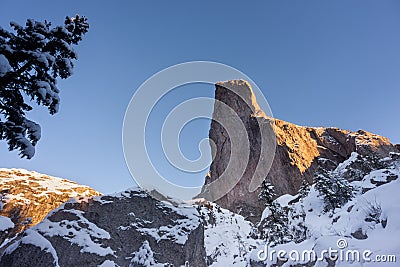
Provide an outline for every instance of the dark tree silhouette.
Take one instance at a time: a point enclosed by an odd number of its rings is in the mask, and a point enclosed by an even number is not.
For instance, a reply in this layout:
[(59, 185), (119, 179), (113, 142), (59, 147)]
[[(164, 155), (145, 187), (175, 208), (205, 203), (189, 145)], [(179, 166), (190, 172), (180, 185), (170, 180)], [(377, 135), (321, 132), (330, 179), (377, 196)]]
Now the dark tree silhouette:
[(291, 240), (292, 236), (289, 229), (289, 224), (287, 212), (280, 204), (275, 202), (274, 199), (276, 195), (275, 190), (273, 185), (266, 180), (264, 180), (261, 186), (261, 190), (258, 197), (260, 201), (264, 201), (266, 207), (269, 211), (269, 215), (265, 218), (264, 218), (260, 224), (261, 228), (261, 232), (260, 237), (265, 240), (271, 246), (288, 242)]
[(339, 176), (339, 174), (332, 171), (328, 171), (320, 169), (316, 173), (314, 180), (315, 183), (315, 187), (323, 198), (324, 200), (324, 211), (326, 212), (330, 211), (333, 212), (336, 208), (340, 208), (346, 203), (353, 198), (354, 194), (353, 192), (353, 188), (347, 180)]
[(76, 15), (74, 18), (66, 17), (63, 26), (52, 27), (50, 22), (39, 22), (28, 18), (25, 27), (13, 22), (9, 23), (14, 31), (8, 31), (0, 26), (0, 140), (5, 140), (10, 150), (19, 149), (21, 157), (32, 158), (35, 153), (35, 146), (41, 137), (41, 130), (40, 125), (26, 118), (26, 113), (33, 109), (29, 102), (34, 101), (39, 105), (47, 107), (51, 115), (57, 113), (60, 101), (58, 87), (56, 86), (57, 78), (65, 79), (72, 75), (73, 67), (72, 60), (77, 59), (77, 54), (72, 47), (80, 42), (89, 29), (86, 17)]

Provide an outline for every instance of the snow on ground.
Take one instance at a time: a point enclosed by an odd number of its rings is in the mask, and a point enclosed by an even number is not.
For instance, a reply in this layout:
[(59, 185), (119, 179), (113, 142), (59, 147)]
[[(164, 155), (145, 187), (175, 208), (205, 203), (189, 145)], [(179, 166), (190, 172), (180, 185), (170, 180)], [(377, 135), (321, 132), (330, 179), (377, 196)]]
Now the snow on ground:
[(277, 198), (275, 201), (282, 206), (287, 206), (291, 200), (292, 202), (296, 197), (297, 196), (293, 196), (289, 194), (284, 194), (286, 195), (283, 195)]
[[(335, 266), (383, 266), (378, 261), (383, 258), (400, 261), (400, 212), (400, 178), (400, 161), (395, 161), (388, 168), (372, 171), (360, 181), (352, 182), (352, 186), (359, 190), (355, 197), (340, 209), (336, 209), (333, 213), (323, 213), (323, 200), (312, 185), (309, 194), (301, 201), (290, 206), (297, 211), (303, 210), (306, 214), (304, 224), (307, 230), (307, 240), (296, 244), (292, 242), (265, 249), (265, 243), (252, 251), (248, 260), (254, 262), (260, 262), (260, 258), (265, 257), (265, 253), (261, 252), (266, 250), (269, 256), (274, 249), (275, 256), (266, 258), (263, 262), (269, 266), (277, 261), (277, 253), (280, 249), (285, 252), (288, 260), (283, 266), (291, 266), (291, 264), (307, 263), (309, 259), (296, 257), (297, 253), (301, 253), (312, 250), (317, 256), (323, 258), (328, 256), (327, 252), (321, 257), (326, 249), (337, 250), (338, 260)], [(342, 171), (356, 158), (357, 154), (352, 154), (350, 158), (337, 167), (336, 172)], [(327, 260), (316, 261), (316, 266), (327, 266)], [(385, 263), (389, 266), (395, 266), (395, 263)], [(364, 258), (362, 253), (369, 254)], [(293, 253), (291, 258), (288, 253)]]
[(206, 250), (208, 265), (213, 267), (224, 266), (246, 266), (246, 258), (250, 250), (259, 246), (263, 242), (260, 240), (252, 238), (255, 230), (252, 224), (246, 220), (243, 216), (233, 213), (228, 210), (221, 208), (216, 204), (210, 203), (211, 207), (203, 206), (200, 209), (200, 214), (204, 217), (205, 225), (204, 241)]

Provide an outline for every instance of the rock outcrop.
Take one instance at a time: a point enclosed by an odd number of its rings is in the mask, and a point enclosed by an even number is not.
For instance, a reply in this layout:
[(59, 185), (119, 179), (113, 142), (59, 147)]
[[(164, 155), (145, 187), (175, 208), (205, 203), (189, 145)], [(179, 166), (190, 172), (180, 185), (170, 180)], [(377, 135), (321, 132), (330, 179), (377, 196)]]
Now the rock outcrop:
[[(248, 152), (244, 151), (246, 147), (239, 147), (243, 153), (232, 154), (230, 137), (220, 124), (216, 122), (221, 120), (222, 113), (218, 110), (221, 105), (215, 105), (209, 136), (212, 141), (212, 152), (215, 156), (206, 179), (203, 191), (207, 188), (207, 185), (219, 179), (226, 169), (233, 156), (240, 157), (249, 153), (249, 159), (244, 174), (235, 187), (224, 196), (216, 201), (221, 206), (246, 217), (255, 223), (260, 217), (261, 213), (264, 208), (262, 203), (258, 200), (259, 189), (249, 192), (252, 179), (256, 175), (268, 180), (275, 186), (277, 195), (290, 194), (296, 194), (301, 182), (305, 180), (311, 183), (315, 172), (319, 167), (329, 170), (335, 169), (340, 163), (349, 158), (352, 152), (356, 152), (362, 156), (384, 158), (391, 152), (399, 152), (398, 146), (392, 145), (387, 138), (364, 131), (353, 132), (336, 128), (324, 128), (304, 127), (266, 116), (255, 100), (255, 96), (249, 83), (242, 80), (234, 80), (216, 84), (215, 99), (226, 104), (233, 109), (242, 122), (246, 130), (250, 148)], [(267, 162), (262, 162), (263, 158), (270, 157), (271, 149), (276, 146), (271, 169)], [(238, 171), (231, 165), (229, 172), (234, 173)], [(266, 147), (263, 153), (261, 144)], [(244, 161), (248, 159), (238, 159)], [(258, 166), (259, 162), (263, 166)]]
[(171, 266), (206, 266), (205, 261), (206, 256), (204, 246), (204, 227), (198, 211), (191, 205), (181, 204), (176, 207), (153, 198), (139, 188), (133, 188), (118, 194), (80, 199), (76, 200), (72, 199), (50, 213), (46, 217), (42, 222), (25, 231), (17, 238), (5, 246), (3, 254), (0, 260), (0, 266), (136, 266), (151, 266), (148, 264), (157, 264)]
[(18, 233), (42, 221), (49, 212), (56, 208), (69, 199), (75, 197), (83, 197), (98, 196), (102, 194), (87, 186), (80, 185), (74, 182), (63, 179), (21, 169), (0, 169), (0, 189), (2, 210), (0, 207), (0, 216), (9, 217), (15, 226), (1, 232), (0, 237), (0, 245), (6, 238), (10, 238), (14, 236)]

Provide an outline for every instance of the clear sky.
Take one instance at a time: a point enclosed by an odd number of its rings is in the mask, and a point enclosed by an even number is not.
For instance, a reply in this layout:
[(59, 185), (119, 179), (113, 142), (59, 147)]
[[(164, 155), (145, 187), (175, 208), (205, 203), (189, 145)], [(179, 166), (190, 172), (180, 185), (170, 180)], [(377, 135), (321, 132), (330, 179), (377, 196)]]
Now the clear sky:
[[(0, 144), (0, 167), (19, 167), (66, 178), (90, 186), (104, 193), (118, 191), (134, 185), (124, 161), (121, 142), (121, 130), (125, 110), (136, 88), (154, 73), (174, 64), (196, 60), (209, 60), (227, 64), (242, 71), (254, 80), (266, 96), (275, 117), (301, 125), (316, 126), (333, 126), (350, 130), (364, 129), (390, 138), (393, 143), (400, 143), (400, 1), (259, 1), (252, 3), (241, 1), (108, 1), (62, 1), (0, 0), (0, 25), (6, 28), (11, 20), (23, 24), (27, 18), (52, 21), (54, 25), (62, 23), (66, 15), (80, 14), (89, 17), (90, 29), (84, 40), (76, 49), (79, 55), (73, 77), (58, 83), (61, 90), (61, 104), (59, 113), (51, 117), (44, 108), (27, 116), (42, 125), (42, 138), (37, 147), (36, 155), (32, 160), (20, 159), (16, 152), (8, 153), (4, 140)], [(209, 121), (199, 120), (188, 125), (181, 138), (183, 152), (190, 158), (198, 157), (197, 142), (208, 135)], [(181, 87), (180, 93), (172, 94), (162, 106), (165, 110), (182, 100), (195, 96), (213, 96), (213, 87), (205, 85)], [(150, 135), (154, 157), (161, 162), (162, 156), (157, 153), (159, 137), (156, 131)], [(160, 168), (167, 172), (171, 171), (161, 163)], [(203, 178), (204, 172), (196, 175)]]

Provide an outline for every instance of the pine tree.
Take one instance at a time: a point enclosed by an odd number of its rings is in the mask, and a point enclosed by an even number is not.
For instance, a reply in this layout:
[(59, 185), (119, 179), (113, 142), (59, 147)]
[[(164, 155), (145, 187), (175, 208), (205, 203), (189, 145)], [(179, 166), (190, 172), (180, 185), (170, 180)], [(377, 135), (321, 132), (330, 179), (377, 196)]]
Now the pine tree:
[(278, 244), (281, 244), (289, 242), (293, 239), (289, 228), (289, 222), (287, 213), (284, 209), (280, 204), (274, 202), (267, 206), (270, 212), (270, 215), (262, 221), (262, 225), (261, 238), (265, 240), (270, 246), (274, 246)]
[(288, 218), (287, 213), (282, 207), (279, 203), (274, 202), (274, 198), (276, 195), (274, 188), (272, 184), (265, 180), (264, 180), (261, 186), (261, 191), (259, 195), (259, 199), (265, 202), (266, 208), (270, 209), (269, 210), (269, 216), (262, 221), (261, 226), (261, 238), (266, 240), (267, 243), (271, 246), (288, 242), (291, 238), (291, 236), (288, 225)]
[(303, 180), (298, 192), (300, 199), (299, 203), (296, 204), (298, 205), (293, 205), (290, 209), (288, 217), (292, 220), (290, 224), (291, 226), (290, 230), (293, 236), (294, 241), (297, 242), (301, 242), (305, 240), (307, 236), (307, 229), (305, 221), (306, 217), (306, 214), (304, 204), (304, 198), (309, 194), (310, 190), (310, 186), (306, 180)]
[(324, 212), (332, 211), (336, 208), (339, 208), (352, 199), (353, 195), (353, 189), (349, 182), (340, 176), (336, 173), (331, 171), (320, 170), (315, 177), (315, 187), (323, 198), (324, 200)]
[(261, 190), (258, 196), (259, 200), (264, 201), (266, 206), (270, 205), (273, 201), (275, 196), (276, 196), (274, 187), (271, 183), (266, 180), (263, 180), (261, 187)]
[(306, 180), (303, 180), (301, 185), (298, 191), (298, 193), (301, 199), (304, 199), (308, 194), (310, 190), (310, 186)]
[(60, 100), (58, 87), (56, 85), (57, 78), (65, 79), (72, 75), (73, 67), (72, 60), (77, 59), (77, 55), (72, 46), (78, 44), (87, 32), (89, 27), (86, 18), (77, 15), (73, 18), (66, 17), (63, 26), (51, 27), (51, 22), (39, 22), (28, 18), (25, 27), (13, 22), (9, 23), (14, 31), (8, 31), (0, 26), (0, 140), (5, 140), (10, 150), (19, 149), (21, 157), (32, 158), (35, 152), (35, 146), (41, 137), (41, 129), (38, 124), (26, 118), (26, 113), (34, 108), (26, 100), (35, 101), (38, 105), (42, 105), (48, 108), (50, 114), (55, 114), (58, 110)]
[(304, 207), (304, 205), (301, 200), (300, 202), (295, 204), (290, 207), (288, 215), (288, 218), (290, 218), (289, 223), (289, 227), (291, 235), (292, 233), (293, 240), (294, 242), (299, 243), (307, 239), (307, 232), (308, 230), (306, 224), (306, 213)]

